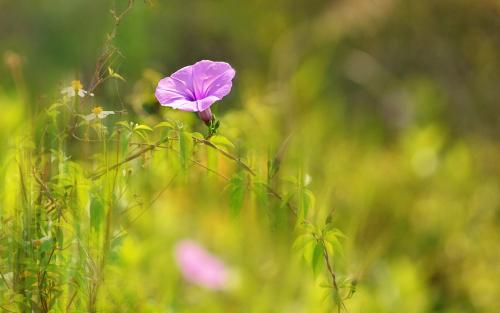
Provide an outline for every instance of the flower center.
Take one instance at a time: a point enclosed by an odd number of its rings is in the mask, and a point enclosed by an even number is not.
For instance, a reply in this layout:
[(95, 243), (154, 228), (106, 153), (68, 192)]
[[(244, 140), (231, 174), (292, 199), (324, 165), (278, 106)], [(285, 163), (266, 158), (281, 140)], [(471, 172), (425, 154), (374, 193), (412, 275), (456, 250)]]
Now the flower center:
[(83, 87), (82, 83), (78, 80), (73, 80), (71, 83), (71, 87), (76, 91), (83, 89)]
[(92, 113), (96, 114), (94, 115), (99, 115), (102, 111), (103, 113), (103, 108), (99, 106), (96, 106), (98, 107), (94, 107), (92, 110)]

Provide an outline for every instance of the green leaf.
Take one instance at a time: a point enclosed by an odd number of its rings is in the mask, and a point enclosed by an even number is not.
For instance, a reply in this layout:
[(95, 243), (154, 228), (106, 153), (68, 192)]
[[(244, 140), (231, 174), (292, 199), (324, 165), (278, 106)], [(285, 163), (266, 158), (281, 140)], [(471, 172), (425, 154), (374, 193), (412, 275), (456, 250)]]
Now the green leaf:
[(309, 266), (310, 266), (313, 272), (315, 279), (322, 270), (323, 262), (323, 247), (322, 243), (315, 240), (307, 241), (304, 247), (304, 258)]
[(293, 244), (293, 249), (295, 249), (297, 251), (303, 250), (305, 246), (309, 243), (314, 242), (315, 239), (314, 238), (311, 234), (305, 234), (298, 236), (295, 240)]
[(90, 222), (91, 228), (95, 230), (99, 230), (99, 228), (103, 220), (105, 214), (104, 209), (105, 209), (104, 204), (102, 200), (98, 195), (94, 194), (92, 196), (91, 194), (90, 211)]
[(269, 201), (269, 196), (267, 188), (265, 184), (260, 182), (254, 182), (253, 184), (253, 188), (252, 188), (255, 194), (255, 198), (257, 205), (260, 209), (266, 210), (268, 209)]
[(209, 140), (215, 145), (220, 148), (222, 147), (235, 148), (235, 146), (230, 140), (223, 136), (219, 135), (213, 135)]
[(268, 178), (269, 180), (273, 178), (278, 172), (280, 167), (280, 163), (277, 162), (273, 159), (269, 159), (267, 162), (268, 174)]
[(203, 135), (204, 134), (202, 134), (198, 132), (193, 132), (192, 131), (191, 136), (194, 138), (198, 139), (203, 140), (205, 139)]
[(54, 243), (52, 239), (53, 238), (47, 238), (40, 241), (42, 242), (40, 246), (40, 252), (46, 252), (51, 251)]
[(229, 183), (229, 195), (231, 215), (234, 217), (238, 215), (243, 205), (246, 186), (245, 185), (245, 177), (243, 172), (239, 172), (239, 173), (232, 177)]
[(129, 122), (125, 121), (121, 121), (114, 123), (119, 126), (121, 126), (129, 130), (131, 130), (131, 127)]
[(178, 135), (179, 141), (178, 139), (179, 149), (179, 159), (180, 165), (182, 170), (186, 171), (189, 164), (189, 162), (193, 145), (193, 141), (189, 133), (180, 130), (178, 131)]
[(337, 228), (334, 228), (332, 224), (333, 223), (327, 223), (323, 229), (325, 236), (333, 236), (342, 238), (346, 238), (345, 234)]
[(38, 280), (36, 276), (29, 276), (25, 278), (24, 282), (25, 286), (31, 286), (35, 284)]
[(315, 197), (313, 193), (309, 190), (302, 187), (300, 187), (299, 190), (298, 194), (299, 200), (299, 213), (300, 217), (305, 218), (307, 218), (308, 212), (314, 208), (315, 202)]
[(162, 121), (164, 122), (161, 122), (154, 126), (154, 128), (166, 128), (175, 129), (175, 127), (171, 122), (167, 121)]
[(346, 237), (339, 229), (335, 228), (334, 228), (330, 230), (327, 230), (324, 234), (325, 239), (327, 240), (331, 240), (339, 238), (346, 238)]
[(108, 73), (110, 77), (116, 78), (121, 80), (125, 82), (126, 81), (121, 75), (116, 72), (110, 67), (108, 67)]
[(218, 129), (220, 125), (220, 121), (214, 116), (213, 116), (208, 125), (208, 131), (207, 138), (210, 138), (216, 134)]
[(152, 128), (146, 125), (138, 124), (139, 125), (135, 125), (133, 129), (134, 131), (143, 130), (152, 132), (153, 130)]
[(315, 277), (317, 277), (321, 271), (323, 263), (322, 261), (323, 253), (323, 247), (321, 243), (316, 243), (313, 254), (312, 260), (312, 264), (311, 264), (313, 271)]
[(345, 238), (345, 236), (340, 230), (336, 229), (331, 229), (333, 230), (328, 231), (324, 236), (325, 243), (328, 243), (327, 247), (328, 249), (332, 249), (334, 253), (338, 253), (339, 255), (343, 257), (344, 253), (343, 248), (339, 240), (339, 237), (344, 238)]
[(338, 253), (341, 257), (344, 257), (344, 252), (343, 247), (339, 240), (337, 239), (330, 241), (331, 245), (332, 244), (334, 251)]
[(143, 131), (134, 131), (134, 134), (138, 136), (143, 140), (147, 142), (148, 142), (148, 135)]
[(334, 256), (336, 250), (331, 242), (325, 240), (323, 244), (324, 244), (325, 248), (326, 249), (329, 256), (332, 257)]
[(313, 262), (313, 258), (316, 245), (316, 240), (312, 240), (314, 241), (309, 241), (306, 243), (305, 244), (303, 248), (303, 256), (307, 264), (312, 267)]

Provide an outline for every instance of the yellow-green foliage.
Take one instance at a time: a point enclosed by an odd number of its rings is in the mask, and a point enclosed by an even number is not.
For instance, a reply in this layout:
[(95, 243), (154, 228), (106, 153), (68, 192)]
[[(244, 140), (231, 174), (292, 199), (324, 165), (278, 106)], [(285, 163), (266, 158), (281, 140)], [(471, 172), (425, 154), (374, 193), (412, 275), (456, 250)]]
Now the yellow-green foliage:
[[(111, 17), (109, 1), (79, 0), (0, 3), (0, 166), (0, 312), (314, 312), (440, 312), (445, 313), (496, 312), (500, 306), (500, 226), (499, 63), (498, 1), (433, 0), (286, 1), (131, 1), (133, 9), (126, 11), (128, 1), (118, 1)], [(212, 107), (220, 125), (216, 135), (208, 136), (207, 127), (193, 114), (158, 106), (153, 92), (158, 80), (180, 67), (203, 58), (230, 61), (237, 71), (231, 95)], [(230, 271), (227, 289), (215, 291), (186, 282), (173, 255), (178, 241), (192, 238), (223, 261)], [(68, 97), (59, 92), (78, 78), (83, 88), (96, 96)], [(86, 117), (102, 109), (116, 112), (103, 119)]]

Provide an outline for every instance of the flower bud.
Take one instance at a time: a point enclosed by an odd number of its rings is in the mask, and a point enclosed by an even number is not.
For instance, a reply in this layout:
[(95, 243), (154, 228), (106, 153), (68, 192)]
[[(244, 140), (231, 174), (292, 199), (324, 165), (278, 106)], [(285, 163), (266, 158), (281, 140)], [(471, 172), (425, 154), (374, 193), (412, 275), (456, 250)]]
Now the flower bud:
[(208, 125), (210, 121), (211, 121), (213, 116), (211, 111), (210, 108), (207, 108), (206, 110), (198, 112), (198, 115), (201, 120), (202, 120)]

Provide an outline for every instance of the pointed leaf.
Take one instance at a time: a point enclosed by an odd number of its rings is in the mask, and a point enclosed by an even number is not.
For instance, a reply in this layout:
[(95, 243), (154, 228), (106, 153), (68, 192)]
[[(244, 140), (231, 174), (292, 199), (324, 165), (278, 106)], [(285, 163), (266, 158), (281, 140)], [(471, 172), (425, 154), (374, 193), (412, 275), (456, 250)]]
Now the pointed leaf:
[(164, 122), (161, 122), (154, 126), (154, 128), (166, 128), (175, 129), (175, 127), (171, 122), (167, 121), (162, 121)]
[(211, 142), (218, 147), (224, 147), (235, 148), (234, 144), (228, 139), (226, 137), (219, 135), (215, 135), (210, 138), (210, 142)]
[(243, 205), (244, 196), (246, 187), (245, 183), (244, 174), (240, 172), (232, 178), (229, 183), (229, 192), (231, 215), (234, 217), (238, 215)]
[(323, 259), (323, 247), (321, 243), (316, 243), (315, 247), (314, 248), (312, 260), (312, 264), (311, 264), (313, 271), (315, 277), (317, 277), (321, 271), (323, 263), (322, 261)]
[(148, 131), (152, 131), (154, 130), (150, 127), (149, 126), (140, 124), (141, 125), (138, 125), (134, 126), (134, 131), (143, 130)]
[(304, 249), (304, 248), (308, 243), (313, 242), (314, 242), (314, 237), (310, 234), (304, 234), (299, 236), (295, 239), (295, 240), (293, 244), (293, 249), (297, 251)]

